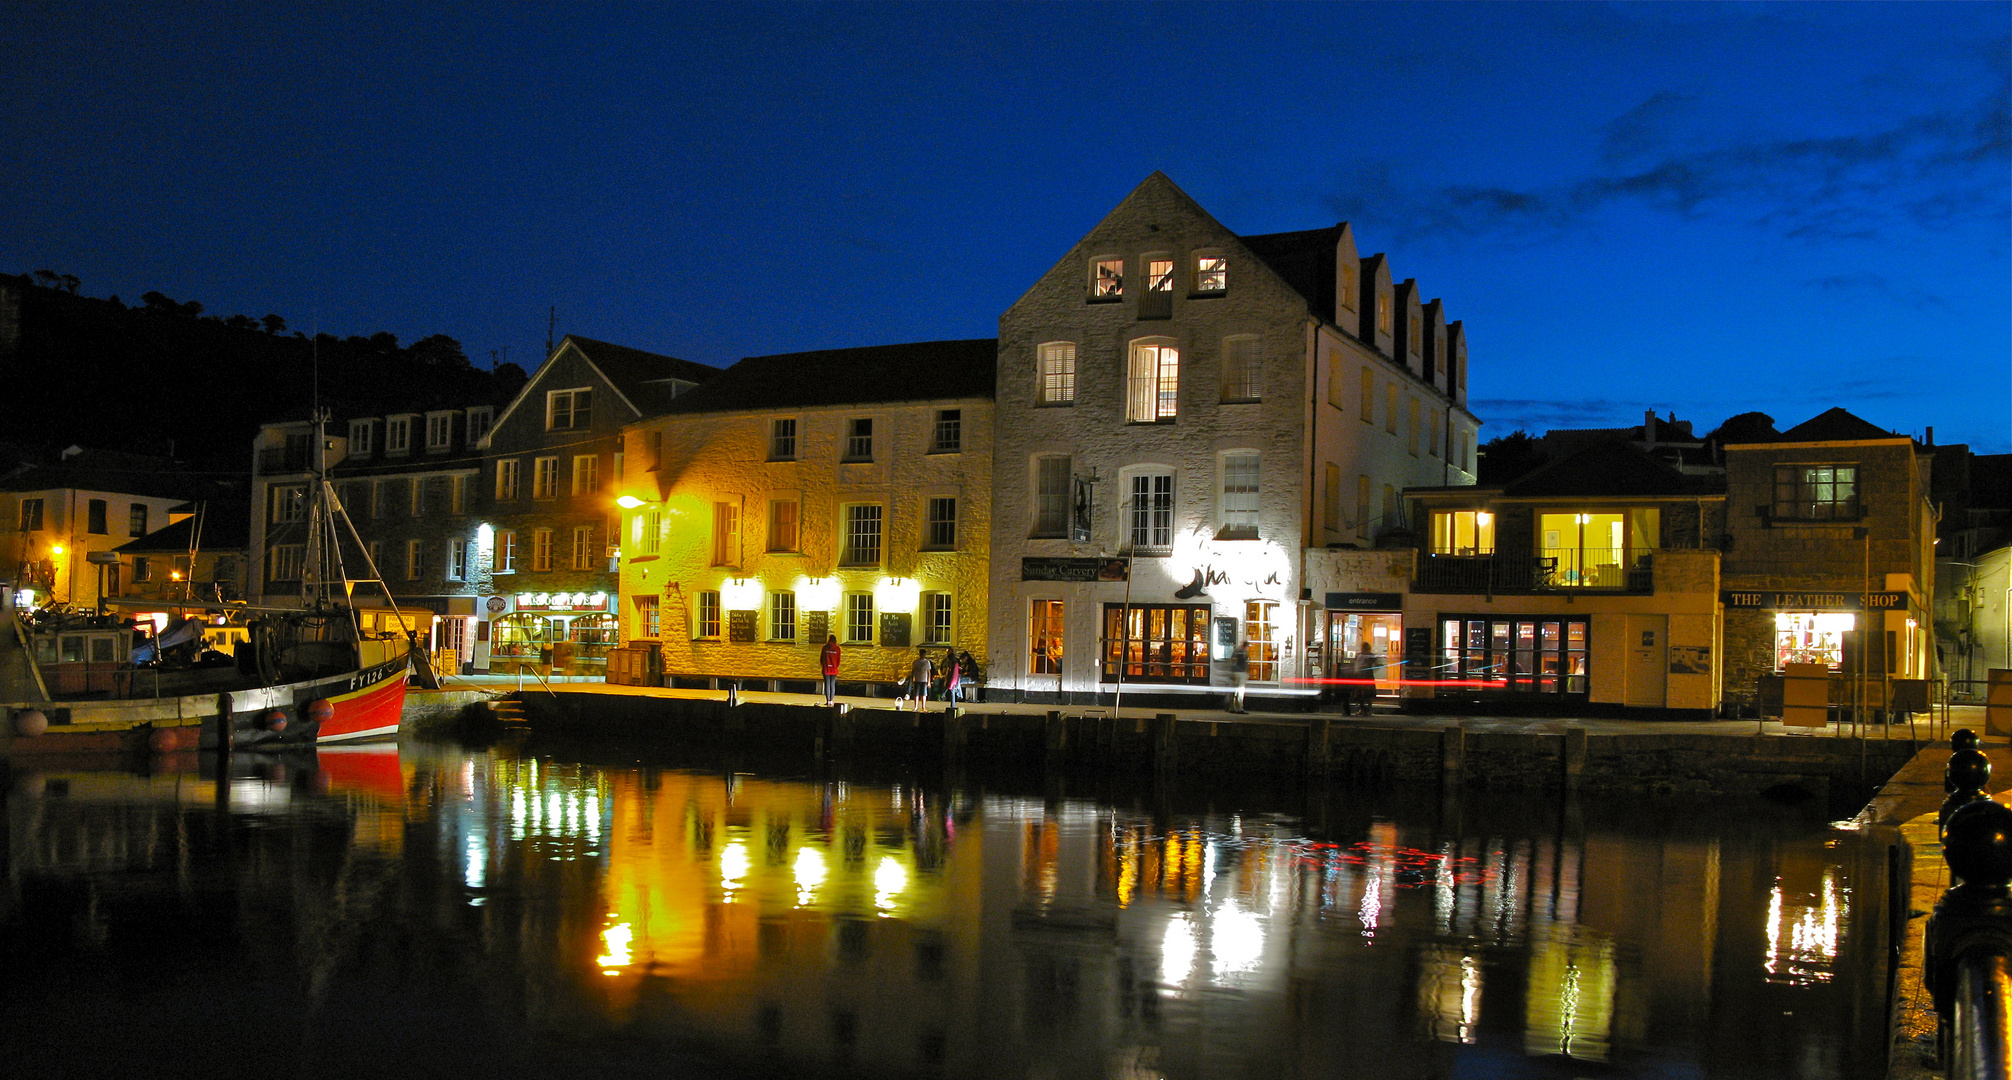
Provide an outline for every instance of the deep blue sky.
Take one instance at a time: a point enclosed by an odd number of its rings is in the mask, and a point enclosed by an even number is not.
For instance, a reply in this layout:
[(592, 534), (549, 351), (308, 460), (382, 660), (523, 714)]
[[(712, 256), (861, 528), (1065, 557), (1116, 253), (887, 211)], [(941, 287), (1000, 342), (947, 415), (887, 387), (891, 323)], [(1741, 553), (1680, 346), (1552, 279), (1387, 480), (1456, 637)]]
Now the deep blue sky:
[(479, 361), (496, 351), (534, 367), (554, 304), (560, 330), (724, 366), (747, 354), (995, 334), (997, 316), (1149, 172), (1161, 168), (1232, 230), (1251, 234), (1352, 222), (1359, 242), (1466, 322), (1484, 438), (1519, 428), (1637, 424), (1647, 407), (1707, 426), (1752, 408), (1792, 425), (1838, 403), (1882, 426), (1988, 452), (2012, 451), (2012, 155), (2007, 152), (2012, 6), (2004, 3), (1078, 5), (125, 4), (16, 0), (0, 25), (0, 270), (71, 272), (89, 295), (164, 293), (219, 313), (282, 314), (295, 329), (456, 336)]

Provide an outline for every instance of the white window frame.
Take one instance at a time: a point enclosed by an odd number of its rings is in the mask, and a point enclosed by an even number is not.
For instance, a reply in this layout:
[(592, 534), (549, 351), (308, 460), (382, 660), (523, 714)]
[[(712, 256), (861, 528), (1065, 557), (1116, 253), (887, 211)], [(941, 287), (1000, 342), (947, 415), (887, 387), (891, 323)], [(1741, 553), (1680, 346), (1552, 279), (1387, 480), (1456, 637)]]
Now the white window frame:
[(533, 500), (547, 500), (556, 498), (558, 493), (558, 469), (559, 457), (555, 455), (534, 457), (533, 462), (534, 470), (532, 496)]
[(411, 414), (387, 417), (384, 445), (384, 453), (388, 456), (401, 456), (409, 454), (411, 445)]
[(955, 607), (953, 594), (947, 592), (932, 591), (922, 593), (918, 612), (921, 623), (920, 632), (921, 643), (927, 645), (950, 645), (955, 639)]
[(700, 590), (694, 599), (693, 637), (698, 640), (719, 640), (723, 635), (723, 611), (721, 593), (716, 590)]
[(961, 409), (945, 409), (936, 411), (929, 453), (936, 454), (960, 453), (962, 449), (962, 424)]
[(772, 418), (770, 429), (769, 451), (768, 460), (775, 461), (791, 461), (797, 459), (798, 435), (798, 422), (796, 417)]
[(1072, 405), (1076, 397), (1076, 374), (1077, 344), (1071, 341), (1053, 341), (1040, 344), (1037, 349), (1037, 406), (1055, 406)]
[(550, 572), (553, 568), (553, 530), (548, 527), (535, 528), (533, 534), (532, 569), (535, 572)]
[(879, 567), (885, 553), (885, 514), (883, 505), (875, 503), (844, 504), (840, 509), (841, 567)]
[(846, 592), (843, 598), (842, 607), (844, 636), (842, 640), (847, 644), (870, 645), (876, 641), (877, 623), (875, 617), (873, 595), (868, 592)]
[(937, 551), (958, 550), (958, 520), (959, 512), (958, 499), (953, 496), (928, 496), (924, 503), (924, 516), (923, 549)]
[(467, 540), (459, 538), (452, 538), (446, 541), (446, 564), (443, 570), (444, 576), (447, 580), (461, 581), (466, 579), (466, 563), (468, 544)]
[(582, 496), (597, 494), (601, 489), (598, 468), (599, 454), (586, 454), (573, 456), (571, 480), (571, 495)]
[(594, 527), (590, 525), (576, 525), (572, 532), (571, 570), (589, 570), (593, 568), (593, 537)]
[(793, 642), (797, 640), (797, 614), (796, 595), (793, 591), (780, 590), (770, 592), (768, 596), (768, 641)]
[(494, 538), (493, 561), (493, 574), (515, 574), (517, 556), (516, 549), (516, 530), (503, 529), (495, 531)]
[(470, 407), (466, 411), (466, 441), (469, 446), (476, 446), (493, 430), (494, 411), (492, 406)]
[(1222, 401), (1227, 402), (1256, 402), (1262, 399), (1264, 367), (1261, 338), (1254, 334), (1238, 334), (1223, 339), (1221, 356), (1222, 372)]
[(1234, 450), (1222, 453), (1218, 458), (1219, 482), (1219, 509), (1220, 517), (1218, 539), (1258, 539), (1261, 495), (1262, 457), (1257, 450)]
[(522, 458), (507, 458), (496, 461), (495, 490), (495, 498), (499, 501), (513, 501), (519, 499), (521, 489), (520, 484)]
[(874, 422), (872, 417), (853, 417), (847, 419), (841, 461), (849, 463), (871, 463), (874, 459)]
[(426, 413), (425, 449), (429, 452), (442, 452), (452, 448), (452, 435), (454, 411), (439, 411)]
[(375, 453), (375, 428), (378, 421), (373, 418), (369, 419), (352, 420), (349, 425), (349, 434), (347, 454), (353, 457), (369, 457)]
[(1227, 291), (1227, 257), (1221, 253), (1201, 252), (1194, 256), (1195, 267), (1194, 292), (1200, 294), (1220, 294)]
[(1125, 259), (1121, 257), (1101, 256), (1089, 260), (1089, 295), (1094, 300), (1121, 300), (1124, 295)]
[(1124, 491), (1126, 502), (1126, 549), (1137, 555), (1147, 556), (1171, 554), (1175, 529), (1175, 511), (1177, 507), (1176, 475), (1172, 469), (1142, 469), (1125, 474)]
[(545, 426), (546, 431), (584, 429), (591, 425), (592, 400), (593, 394), (592, 387), (573, 387), (550, 390), (546, 392)]
[(1131, 342), (1128, 351), (1126, 398), (1126, 420), (1133, 423), (1159, 423), (1177, 418), (1180, 381), (1180, 350), (1171, 338), (1141, 338)]

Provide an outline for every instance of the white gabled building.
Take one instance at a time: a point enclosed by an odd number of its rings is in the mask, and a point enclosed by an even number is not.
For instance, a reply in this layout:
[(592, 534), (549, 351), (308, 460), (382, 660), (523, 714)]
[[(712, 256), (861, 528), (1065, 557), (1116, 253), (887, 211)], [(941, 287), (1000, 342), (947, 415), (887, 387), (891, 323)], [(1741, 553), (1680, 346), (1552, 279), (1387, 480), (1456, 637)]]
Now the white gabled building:
[(1077, 701), (1219, 693), (1230, 685), (1230, 656), (1247, 642), (1252, 692), (1262, 696), (1313, 695), (1304, 677), (1324, 675), (1361, 648), (1395, 651), (1401, 638), (1401, 602), (1378, 581), (1357, 583), (1325, 553), (1398, 539), (1407, 527), (1400, 493), (1408, 486), (1472, 483), (1478, 420), (1465, 406), (1466, 360), (1463, 330), (1409, 281), (1394, 283), (1383, 255), (1359, 257), (1350, 226), (1246, 237), (1226, 229), (1163, 175), (1155, 172), (1001, 316), (997, 391), (988, 698)]

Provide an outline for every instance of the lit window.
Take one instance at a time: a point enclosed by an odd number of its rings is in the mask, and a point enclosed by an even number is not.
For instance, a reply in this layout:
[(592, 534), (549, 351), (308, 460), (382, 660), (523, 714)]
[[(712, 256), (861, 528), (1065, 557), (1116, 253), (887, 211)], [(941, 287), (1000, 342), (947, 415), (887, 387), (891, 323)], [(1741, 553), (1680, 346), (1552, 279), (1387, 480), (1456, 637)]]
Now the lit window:
[(961, 451), (961, 409), (950, 409), (937, 411), (930, 450), (931, 453), (954, 453)]
[(844, 509), (844, 545), (841, 557), (841, 566), (878, 566), (881, 556), (882, 506), (870, 504), (847, 505)]
[(1222, 396), (1224, 401), (1256, 401), (1261, 398), (1263, 372), (1260, 349), (1260, 339), (1252, 334), (1224, 339), (1222, 356), (1223, 377)]
[(633, 625), (637, 636), (645, 638), (656, 638), (660, 636), (660, 614), (658, 597), (654, 595), (646, 595), (633, 597), (635, 617)]
[(1791, 520), (1855, 520), (1860, 516), (1855, 465), (1788, 464), (1776, 466), (1774, 480), (1774, 517)]
[(509, 501), (519, 498), (519, 489), (520, 459), (502, 459), (496, 463), (495, 498), (499, 501)]
[(1251, 601), (1246, 604), (1245, 628), (1248, 677), (1253, 682), (1272, 682), (1278, 679), (1277, 603), (1264, 601)]
[(1376, 329), (1379, 334), (1389, 334), (1393, 330), (1392, 313), (1392, 298), (1390, 292), (1379, 289), (1377, 297), (1377, 324)]
[(870, 644), (874, 641), (874, 608), (871, 593), (847, 593), (844, 599), (845, 629), (847, 643)]
[(777, 591), (769, 594), (769, 639), (777, 641), (793, 641), (797, 639), (796, 618), (796, 599), (793, 591)]
[(796, 456), (796, 421), (793, 417), (772, 420), (769, 453), (769, 460), (781, 461), (794, 460)]
[(1131, 494), (1129, 512), (1130, 527), (1129, 532), (1130, 546), (1135, 554), (1165, 554), (1171, 551), (1173, 532), (1173, 508), (1172, 475), (1168, 473), (1134, 475), (1131, 479)]
[(1155, 259), (1148, 262), (1148, 289), (1152, 292), (1172, 292), (1174, 263), (1169, 259)]
[(873, 458), (873, 422), (871, 418), (855, 418), (849, 421), (843, 461), (852, 462), (870, 462)]
[(1833, 670), (1841, 670), (1845, 635), (1855, 629), (1856, 616), (1844, 613), (1801, 613), (1779, 612), (1775, 614), (1776, 630), (1776, 669), (1780, 671), (1787, 663), (1821, 663)]
[(1484, 555), (1493, 553), (1495, 549), (1494, 518), (1491, 512), (1480, 510), (1434, 511), (1431, 516), (1432, 528), (1431, 553), (1443, 555)]
[(532, 495), (534, 499), (550, 499), (556, 497), (558, 488), (558, 472), (559, 458), (554, 455), (534, 458), (534, 474)]
[(1225, 291), (1227, 284), (1227, 259), (1218, 255), (1205, 255), (1197, 257), (1195, 291), (1203, 293)]
[(553, 569), (553, 530), (549, 528), (539, 528), (534, 531), (533, 563), (532, 568), (534, 572), (545, 572)]
[(799, 549), (799, 503), (795, 500), (771, 500), (768, 505), (768, 521), (767, 550), (773, 552), (793, 552)]
[(1343, 261), (1341, 268), (1342, 274), (1342, 282), (1340, 302), (1342, 307), (1352, 311), (1357, 310), (1357, 288), (1358, 268), (1353, 262)]
[(493, 555), (493, 569), (495, 573), (514, 573), (516, 569), (516, 533), (512, 530), (500, 530), (495, 533)]
[(957, 545), (957, 500), (953, 498), (929, 498), (927, 505), (925, 548), (944, 550), (954, 549)]
[(148, 533), (149, 509), (144, 503), (130, 503), (129, 508), (129, 526), (128, 533), (129, 537), (143, 537)]
[(1039, 367), (1040, 371), (1039, 404), (1044, 405), (1072, 404), (1075, 397), (1076, 344), (1072, 342), (1049, 342), (1039, 346)]
[(1029, 641), (1030, 645), (1029, 672), (1033, 674), (1059, 675), (1062, 669), (1063, 653), (1064, 603), (1059, 600), (1034, 600), (1031, 607)]
[(1179, 381), (1179, 351), (1171, 345), (1154, 342), (1136, 342), (1132, 345), (1128, 376), (1127, 421), (1148, 423), (1174, 418), (1177, 412)]
[(696, 596), (697, 609), (695, 624), (695, 637), (705, 639), (718, 639), (721, 635), (721, 597), (718, 591), (704, 590), (698, 592)]
[(949, 644), (953, 639), (952, 617), (953, 613), (952, 597), (949, 593), (932, 592), (923, 594), (921, 598), (922, 636), (923, 643), (940, 645)]
[(712, 566), (740, 566), (740, 508), (737, 504), (728, 502), (714, 502), (713, 507), (713, 539)]
[(588, 428), (591, 424), (591, 388), (575, 388), (571, 389), (547, 391), (545, 430), (564, 430)]
[(1221, 526), (1220, 539), (1256, 539), (1258, 534), (1260, 455), (1254, 452), (1238, 452), (1224, 455), (1222, 459)]
[(597, 494), (601, 489), (598, 467), (599, 455), (576, 455), (573, 459), (571, 493), (576, 496)]
[(1092, 297), (1103, 299), (1114, 299), (1121, 298), (1123, 294), (1124, 263), (1122, 259), (1099, 259), (1094, 262), (1092, 277)]
[(1039, 537), (1061, 537), (1067, 535), (1072, 494), (1071, 458), (1064, 456), (1045, 456), (1036, 460), (1037, 485), (1034, 536)]

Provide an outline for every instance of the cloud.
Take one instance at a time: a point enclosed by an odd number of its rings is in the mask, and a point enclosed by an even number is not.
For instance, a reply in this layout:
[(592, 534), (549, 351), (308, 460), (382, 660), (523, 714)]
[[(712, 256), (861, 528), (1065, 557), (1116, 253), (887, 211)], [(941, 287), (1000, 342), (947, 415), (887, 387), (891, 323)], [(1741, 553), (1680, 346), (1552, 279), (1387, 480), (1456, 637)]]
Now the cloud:
[(1803, 281), (1802, 286), (1824, 292), (1846, 294), (1872, 294), (1921, 311), (1949, 309), (1950, 305), (1940, 296), (1895, 283), (1883, 275), (1869, 272), (1834, 275)]

